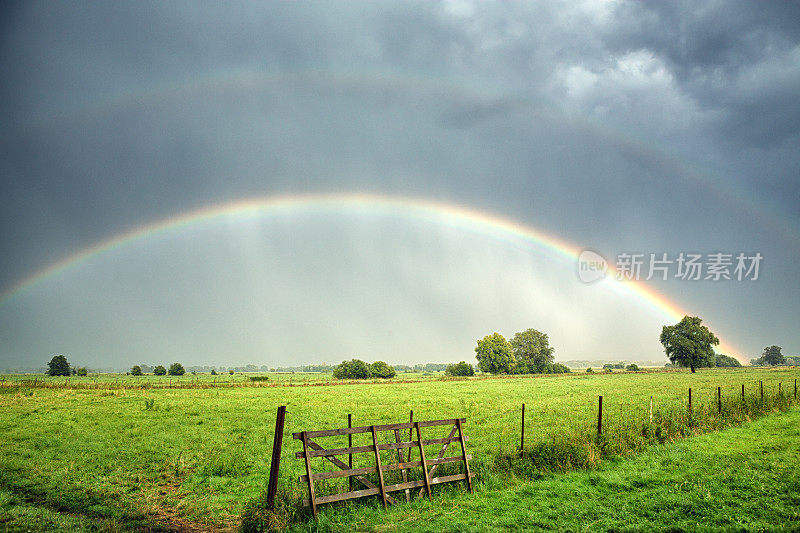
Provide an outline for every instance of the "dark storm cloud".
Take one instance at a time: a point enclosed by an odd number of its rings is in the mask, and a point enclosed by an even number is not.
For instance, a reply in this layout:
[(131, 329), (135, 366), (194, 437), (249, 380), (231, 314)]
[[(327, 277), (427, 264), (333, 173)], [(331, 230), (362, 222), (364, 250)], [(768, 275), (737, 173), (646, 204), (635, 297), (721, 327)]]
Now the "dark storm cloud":
[(737, 149), (746, 146), (774, 146), (798, 135), (800, 131), (800, 106), (795, 105), (796, 95), (800, 93), (800, 48), (800, 4), (792, 2), (716, 2), (699, 4), (690, 2), (653, 2), (649, 3), (623, 3), (614, 13), (616, 22), (606, 30), (606, 40), (610, 52), (618, 54), (645, 49), (664, 61), (677, 80), (679, 89), (692, 97), (703, 109), (720, 111), (714, 132)]

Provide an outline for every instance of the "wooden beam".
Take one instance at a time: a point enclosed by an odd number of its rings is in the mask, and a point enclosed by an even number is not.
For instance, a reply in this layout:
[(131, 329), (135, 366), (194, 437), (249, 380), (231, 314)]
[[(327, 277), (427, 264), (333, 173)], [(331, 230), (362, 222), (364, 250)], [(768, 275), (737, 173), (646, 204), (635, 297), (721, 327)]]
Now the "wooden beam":
[(308, 451), (308, 439), (304, 431), (302, 437), (304, 452), (306, 471), (308, 477), (309, 497), (313, 515), (316, 520), (317, 517), (317, 513), (315, 496), (314, 491), (313, 479)]
[(381, 467), (381, 462), (377, 439), (377, 433), (373, 425), (371, 430), (373, 442), (376, 465), (378, 475), (379, 479), (379, 484), (380, 492), (382, 499), (384, 510), (387, 506), (387, 502), (385, 486), (384, 481), (383, 470)]
[(431, 499), (430, 483), (430, 479), (426, 460), (423, 441), (421, 437), (420, 426), (420, 422), (415, 422), (414, 424), (417, 436), (417, 441), (419, 446), (423, 475), (424, 485), (427, 492), (428, 498)]
[[(342, 435), (371, 432), (372, 426), (361, 426), (363, 427), (343, 428), (328, 430), (307, 431), (306, 433), (308, 438)], [(407, 429), (415, 427), (416, 422), (410, 422), (406, 423), (401, 423), (378, 425), (374, 426), (376, 431), (390, 431), (396, 429)], [(418, 422), (421, 427), (425, 427), (456, 424), (456, 419), (445, 419), (443, 420), (424, 421)], [(299, 440), (302, 438), (302, 432), (293, 433), (293, 438)], [(461, 422), (466, 422), (466, 418), (461, 418)]]
[(465, 441), (463, 433), (463, 429), (460, 420), (458, 420), (457, 423), (458, 432), (459, 434), (463, 460), (466, 474), (466, 479), (467, 485), (469, 492), (472, 492), (472, 487), (471, 474), (469, 468), (468, 461), (468, 457), (466, 452)]

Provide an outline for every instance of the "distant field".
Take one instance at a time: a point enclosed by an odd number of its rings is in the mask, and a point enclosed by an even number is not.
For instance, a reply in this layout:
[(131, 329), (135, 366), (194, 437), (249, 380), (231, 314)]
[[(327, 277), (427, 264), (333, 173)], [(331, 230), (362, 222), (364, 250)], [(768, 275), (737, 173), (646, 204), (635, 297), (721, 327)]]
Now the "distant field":
[[(50, 523), (54, 529), (90, 530), (142, 526), (235, 529), (245, 504), (266, 489), (275, 413), (278, 405), (288, 405), (281, 468), (281, 490), (295, 495), (304, 492), (296, 477), (302, 472), (302, 462), (293, 456), (299, 447), (291, 432), (345, 426), (347, 413), (353, 413), (355, 426), (404, 421), (413, 408), (417, 420), (466, 416), (465, 431), (471, 440), (467, 445), (479, 472), (499, 454), (512, 453), (519, 444), (520, 406), (526, 402), (528, 441), (544, 440), (596, 424), (597, 395), (603, 394), (607, 428), (647, 414), (651, 394), (657, 408), (684, 408), (688, 387), (693, 387), (695, 410), (713, 409), (718, 385), (725, 399), (735, 401), (744, 383), (748, 397), (758, 394), (758, 381), (763, 381), (766, 395), (774, 395), (780, 382), (785, 393), (792, 393), (800, 368), (773, 369), (704, 369), (693, 375), (687, 371), (565, 375), (456, 380), (443, 380), (417, 374), (400, 374), (400, 379), (371, 384), (326, 385), (326, 374), (291, 374), (269, 375), (282, 386), (201, 388), (215, 376), (186, 376), (171, 379), (190, 388), (160, 388), (171, 380), (167, 377), (93, 376), (69, 379), (72, 384), (97, 384), (98, 389), (61, 386), (65, 378), (47, 378), (51, 388), (15, 383), (21, 376), (4, 376), (0, 395), (0, 524), (23, 527)], [(216, 379), (248, 384), (248, 374), (218, 375)], [(145, 383), (161, 384), (153, 388), (135, 388)]]

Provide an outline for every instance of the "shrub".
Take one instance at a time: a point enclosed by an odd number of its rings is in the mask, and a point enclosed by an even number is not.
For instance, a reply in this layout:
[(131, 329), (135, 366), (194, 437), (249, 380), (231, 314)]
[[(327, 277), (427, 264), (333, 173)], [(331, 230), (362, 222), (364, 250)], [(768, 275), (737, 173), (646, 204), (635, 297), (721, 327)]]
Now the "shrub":
[(212, 375), (217, 375), (217, 371), (216, 373), (215, 369), (212, 369), (210, 373)]
[(230, 375), (234, 375), (234, 370), (230, 370), (228, 371)]
[(143, 375), (142, 368), (138, 365), (134, 365), (129, 373), (134, 376), (139, 376)]
[(154, 375), (162, 376), (167, 374), (166, 368), (162, 365), (157, 365), (153, 370)]
[(171, 365), (168, 371), (169, 375), (180, 376), (185, 374), (185, 370), (182, 364), (176, 362)]
[(369, 365), (363, 361), (356, 359), (351, 359), (353, 360), (343, 362), (335, 367), (333, 371), (333, 377), (337, 379), (368, 379), (371, 375), (371, 370)]
[(626, 370), (635, 372), (640, 370), (640, 368), (634, 363), (627, 365), (625, 369)]
[(594, 372), (592, 368), (590, 367), (588, 367), (586, 371), (588, 373), (592, 373)]
[(474, 370), (472, 366), (464, 361), (462, 361), (456, 364), (451, 364), (447, 366), (445, 370), (445, 374), (451, 376), (474, 376)]
[(269, 377), (267, 376), (250, 376), (249, 379), (253, 382), (262, 382), (269, 381)]
[(549, 374), (571, 373), (571, 371), (568, 367), (562, 364), (558, 363), (551, 363), (544, 365), (542, 369), (542, 373)]
[(382, 361), (376, 361), (370, 365), (370, 375), (373, 377), (388, 379), (394, 377), (395, 377), (396, 373), (395, 369), (386, 363)]
[(86, 367), (81, 367), (76, 370), (77, 377), (78, 376), (84, 377), (88, 375), (88, 371)]

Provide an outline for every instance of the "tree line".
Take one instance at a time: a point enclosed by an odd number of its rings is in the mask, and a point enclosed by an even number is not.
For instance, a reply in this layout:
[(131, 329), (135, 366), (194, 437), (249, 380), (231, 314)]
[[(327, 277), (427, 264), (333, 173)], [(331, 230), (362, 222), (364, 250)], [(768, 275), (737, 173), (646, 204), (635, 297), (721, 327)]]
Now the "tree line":
[[(474, 349), (479, 371), (495, 374), (569, 373), (570, 369), (565, 365), (554, 362), (554, 348), (549, 345), (548, 335), (533, 328), (514, 334), (510, 341), (497, 331), (478, 340)], [(686, 315), (675, 325), (663, 326), (659, 339), (671, 364), (690, 368), (693, 374), (697, 368), (710, 367), (741, 367), (741, 363), (733, 357), (715, 353), (713, 347), (719, 344), (719, 340), (702, 322), (701, 318)], [(397, 365), (393, 367), (382, 361), (367, 363), (359, 359), (350, 359), (332, 368), (333, 377), (337, 379), (360, 379), (377, 378), (388, 379), (396, 376), (397, 371), (442, 371), (451, 376), (474, 376), (474, 367), (464, 361), (454, 364)], [(800, 357), (783, 356), (780, 346), (773, 345), (765, 348), (760, 358), (750, 360), (753, 366), (800, 365)], [(55, 355), (48, 364), (47, 374), (53, 376), (88, 375), (85, 367), (72, 368), (64, 355)], [(146, 374), (180, 376), (186, 374), (183, 364), (175, 362), (168, 369), (163, 366), (134, 365), (129, 373), (135, 377)], [(308, 365), (309, 371), (326, 372), (331, 368), (325, 365)], [(611, 371), (618, 366), (621, 370), (624, 363), (608, 363), (603, 366), (604, 370)], [(246, 365), (244, 371), (259, 371), (255, 365)], [(638, 371), (638, 365), (630, 364), (624, 369)], [(210, 367), (212, 376), (216, 374), (214, 367)]]

